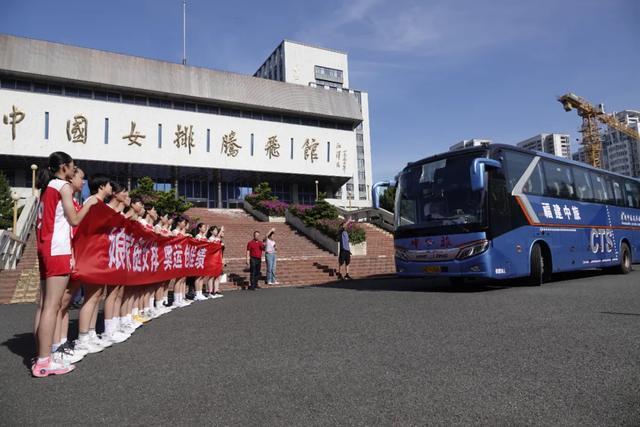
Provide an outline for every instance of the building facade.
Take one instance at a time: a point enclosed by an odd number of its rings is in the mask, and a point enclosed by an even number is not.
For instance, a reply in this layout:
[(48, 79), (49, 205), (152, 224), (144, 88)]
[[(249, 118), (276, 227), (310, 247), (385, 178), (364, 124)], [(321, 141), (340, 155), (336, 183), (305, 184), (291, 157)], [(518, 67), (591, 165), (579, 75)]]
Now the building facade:
[(471, 138), (473, 139), (469, 139), (463, 140), (449, 147), (449, 151), (453, 151), (462, 149), (472, 147), (487, 145), (491, 144), (492, 141), (489, 139)]
[[(358, 175), (358, 129), (367, 113), (355, 91), (325, 89), (131, 56), (24, 38), (0, 35), (0, 139), (0, 167), (15, 187), (31, 187), (31, 163), (42, 165), (52, 151), (66, 151), (89, 173), (105, 173), (131, 188), (141, 176), (151, 176), (160, 190), (175, 191), (198, 206), (226, 208), (237, 207), (257, 183), (267, 180), (280, 200), (310, 204), (316, 199), (316, 191), (325, 192), (335, 204), (369, 206), (369, 197), (348, 199), (341, 189)], [(343, 80), (349, 72), (345, 64)]]
[(571, 159), (570, 138), (567, 134), (554, 134), (540, 134), (527, 139), (516, 144), (518, 147), (548, 153), (560, 157)]
[[(629, 176), (640, 177), (640, 141), (630, 137), (625, 134), (610, 128), (605, 128), (602, 134), (602, 158), (603, 168), (611, 171)], [(625, 110), (615, 114), (616, 118), (627, 126), (640, 132), (640, 112), (632, 110)]]
[[(342, 52), (309, 45), (284, 39), (253, 75), (257, 77), (324, 90), (350, 94), (356, 97), (362, 114), (362, 120), (352, 132), (356, 142), (356, 151), (354, 159), (357, 163), (354, 172), (344, 186), (334, 193), (335, 199), (333, 203), (340, 205), (363, 206), (371, 206), (370, 196), (372, 181), (371, 144), (369, 118), (368, 93), (351, 88), (349, 81), (348, 54)], [(343, 148), (337, 147), (335, 160), (337, 164), (345, 159), (340, 160), (340, 152)]]

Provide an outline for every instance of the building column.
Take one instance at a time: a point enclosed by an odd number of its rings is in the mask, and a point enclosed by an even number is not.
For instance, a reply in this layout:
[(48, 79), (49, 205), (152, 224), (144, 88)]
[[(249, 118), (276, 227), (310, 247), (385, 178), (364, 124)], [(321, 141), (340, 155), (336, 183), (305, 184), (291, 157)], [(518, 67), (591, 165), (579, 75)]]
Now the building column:
[(298, 202), (299, 204), (299, 197), (298, 184), (296, 183), (292, 183), (291, 188), (291, 190), (292, 202), (297, 204)]
[(220, 176), (218, 173), (217, 190), (218, 188), (217, 195), (217, 205), (218, 209), (222, 209), (222, 184), (220, 180)]

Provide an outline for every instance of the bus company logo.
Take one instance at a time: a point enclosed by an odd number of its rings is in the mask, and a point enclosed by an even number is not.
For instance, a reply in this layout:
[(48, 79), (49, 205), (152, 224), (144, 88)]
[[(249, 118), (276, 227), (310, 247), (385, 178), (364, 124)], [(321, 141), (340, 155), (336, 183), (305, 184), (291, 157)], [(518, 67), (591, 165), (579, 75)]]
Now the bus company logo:
[(593, 228), (590, 232), (590, 248), (593, 254), (602, 253), (609, 253), (613, 251), (614, 247), (614, 237), (613, 230), (609, 229), (603, 229)]
[(623, 224), (627, 223), (640, 223), (640, 215), (635, 214), (633, 215), (628, 214), (624, 212), (621, 212), (620, 217), (620, 219)]

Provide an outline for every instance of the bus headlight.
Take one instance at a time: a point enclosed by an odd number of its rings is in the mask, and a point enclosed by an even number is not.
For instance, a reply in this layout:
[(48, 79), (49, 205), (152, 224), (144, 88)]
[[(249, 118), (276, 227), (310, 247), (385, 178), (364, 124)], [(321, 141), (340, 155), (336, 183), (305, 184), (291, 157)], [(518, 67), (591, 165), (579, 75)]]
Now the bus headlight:
[(456, 258), (459, 259), (463, 259), (471, 257), (482, 253), (487, 250), (490, 241), (484, 240), (461, 248)]

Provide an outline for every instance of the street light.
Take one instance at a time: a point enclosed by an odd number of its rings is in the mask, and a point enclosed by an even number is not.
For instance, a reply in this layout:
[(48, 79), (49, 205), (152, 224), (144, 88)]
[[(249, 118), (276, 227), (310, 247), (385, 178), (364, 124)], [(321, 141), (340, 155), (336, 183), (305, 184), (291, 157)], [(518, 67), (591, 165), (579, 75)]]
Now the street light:
[(32, 195), (35, 196), (36, 194), (36, 172), (38, 168), (39, 167), (35, 164), (33, 164), (31, 165), (32, 175)]
[(316, 195), (315, 200), (318, 201), (319, 191), (318, 192), (318, 187), (319, 181), (317, 180), (315, 180), (315, 189)]
[(15, 235), (16, 233), (17, 216), (18, 208), (18, 200), (20, 199), (19, 195), (15, 192), (11, 192), (11, 197), (13, 201), (13, 225), (12, 230)]

